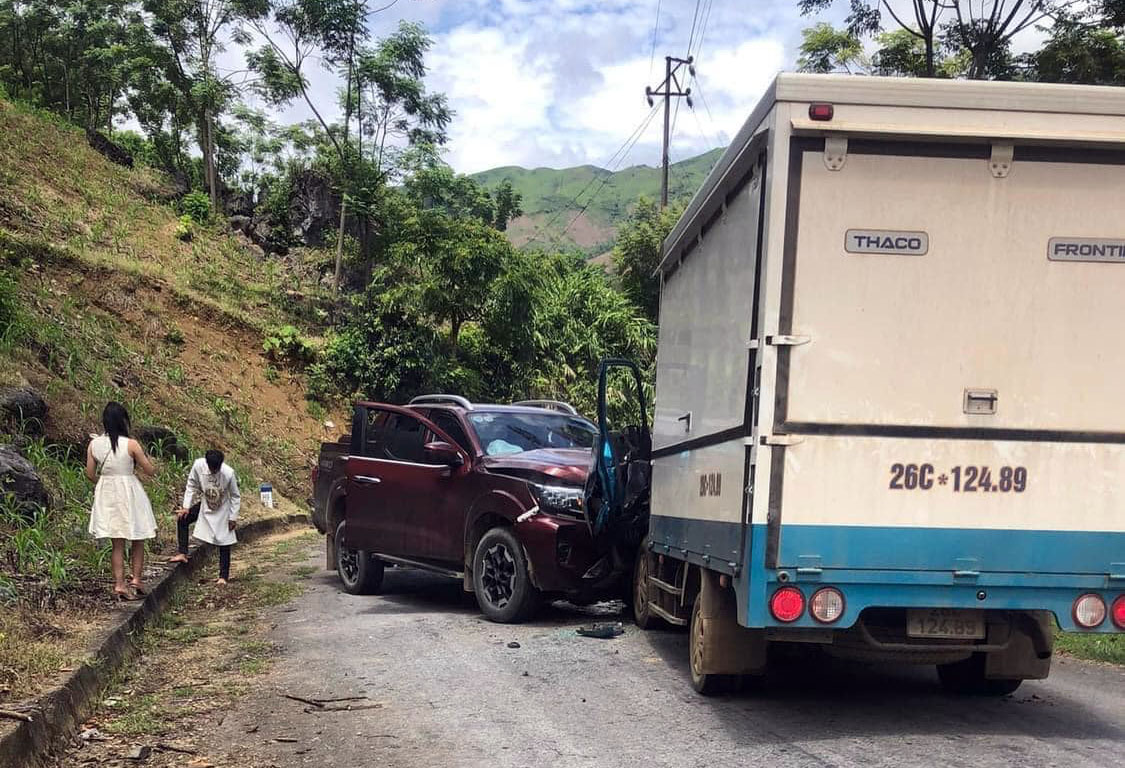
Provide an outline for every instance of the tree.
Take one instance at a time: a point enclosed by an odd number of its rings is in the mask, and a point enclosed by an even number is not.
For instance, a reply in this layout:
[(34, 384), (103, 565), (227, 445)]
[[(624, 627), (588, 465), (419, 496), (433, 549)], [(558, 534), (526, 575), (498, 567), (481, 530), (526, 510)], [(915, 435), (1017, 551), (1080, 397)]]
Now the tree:
[(221, 181), (217, 163), (219, 118), (237, 95), (239, 72), (220, 73), (217, 64), (218, 57), (225, 49), (225, 41), (228, 34), (235, 42), (246, 43), (249, 38), (241, 31), (243, 23), (261, 18), (267, 11), (267, 0), (145, 0), (144, 9), (151, 14), (153, 31), (168, 47), (172, 57), (169, 78), (181, 91), (183, 103), (192, 105), (198, 129), (198, 142), (203, 156), (204, 178), (215, 211), (221, 209)]
[(428, 93), (424, 83), (426, 72), (424, 58), (433, 41), (420, 25), (402, 21), (396, 32), (378, 41), (373, 48), (361, 51), (356, 64), (355, 112), (359, 120), (360, 152), (363, 139), (369, 140), (368, 155), (379, 172), (387, 171), (386, 154), (389, 148), (397, 145), (416, 146), (442, 146), (447, 138), (446, 130), (453, 116), (444, 95)]
[(828, 73), (842, 71), (850, 74), (867, 69), (866, 57), (861, 42), (858, 37), (846, 30), (838, 30), (827, 23), (821, 22), (802, 31), (803, 42), (800, 47), (800, 55), (797, 62), (798, 68), (801, 72)]
[[(849, 13), (845, 20), (844, 31), (859, 41), (885, 32), (888, 17), (895, 28), (917, 39), (921, 47), (922, 67), (912, 67), (923, 77), (939, 77), (948, 73), (942, 70), (942, 60), (964, 60), (962, 76), (972, 79), (1007, 77), (1012, 73), (1010, 51), (1011, 41), (1016, 35), (1041, 23), (1049, 23), (1076, 0), (983, 0), (975, 4), (969, 0), (911, 0), (909, 16), (900, 13), (898, 5), (885, 0), (849, 0)], [(835, 0), (797, 0), (802, 14), (808, 15), (826, 10)], [(815, 51), (822, 58), (828, 49), (820, 46)], [(901, 40), (894, 39), (897, 49), (902, 51)]]
[(657, 320), (660, 284), (656, 272), (662, 256), (662, 242), (672, 230), (683, 209), (683, 205), (674, 205), (662, 211), (655, 201), (642, 197), (619, 232), (618, 239), (612, 254), (613, 261), (624, 295), (640, 309), (645, 317), (654, 322)]
[[(253, 20), (251, 24), (265, 44), (247, 56), (250, 68), (259, 75), (258, 90), (275, 105), (286, 105), (300, 96), (314, 115), (336, 154), (344, 203), (341, 207), (341, 221), (338, 233), (334, 283), (336, 292), (340, 290), (342, 270), (344, 227), (349, 174), (355, 163), (355, 158), (347, 139), (356, 50), (368, 38), (364, 4), (358, 0), (283, 0), (268, 13)], [(348, 84), (345, 102), (348, 106), (342, 136), (326, 121), (311, 97), (309, 90), (307, 64), (315, 58), (331, 69), (345, 68)]]
[(1034, 77), (1042, 82), (1095, 84), (1125, 86), (1125, 38), (1120, 31), (1108, 28), (1093, 27), (1074, 21), (1067, 21), (1056, 26), (1051, 37), (1040, 51), (1032, 54), (1029, 62), (1033, 69)]
[(492, 220), (493, 226), (500, 231), (506, 231), (510, 222), (523, 214), (522, 203), (522, 195), (514, 189), (510, 180), (506, 179), (499, 183), (491, 194), (495, 202)]

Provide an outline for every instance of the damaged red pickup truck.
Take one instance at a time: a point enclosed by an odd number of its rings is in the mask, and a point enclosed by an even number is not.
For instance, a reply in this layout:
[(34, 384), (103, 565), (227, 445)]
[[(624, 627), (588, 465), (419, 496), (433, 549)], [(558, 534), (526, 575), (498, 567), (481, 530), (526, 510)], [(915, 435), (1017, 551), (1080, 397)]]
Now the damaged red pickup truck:
[(497, 622), (517, 622), (529, 617), (544, 597), (564, 597), (578, 602), (627, 593), (637, 543), (598, 530), (587, 518), (596, 446), (600, 445), (598, 428), (565, 404), (540, 401), (511, 405), (475, 405), (458, 396), (430, 395), (415, 398), (406, 407), (368, 402), (355, 405), (351, 434), (323, 446), (314, 476), (314, 523), (327, 538), (329, 568), (335, 568), (345, 590), (356, 595), (381, 590), (385, 565), (418, 567), (461, 580), (466, 591), (474, 592), (483, 614)]

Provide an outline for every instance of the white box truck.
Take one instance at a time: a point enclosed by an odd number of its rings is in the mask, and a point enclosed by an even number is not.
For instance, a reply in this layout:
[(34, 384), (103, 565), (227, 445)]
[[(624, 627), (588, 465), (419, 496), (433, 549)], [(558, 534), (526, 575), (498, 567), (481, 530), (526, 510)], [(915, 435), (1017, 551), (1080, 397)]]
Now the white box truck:
[(1067, 632), (1122, 632), (1125, 622), (1125, 89), (787, 74), (778, 77), (664, 241), (649, 533), (634, 570), (634, 606), (641, 627), (659, 620), (689, 625), (693, 686), (708, 694), (763, 671), (774, 642), (814, 643), (839, 656), (936, 664), (943, 684), (954, 691), (1001, 694), (1049, 673), (1055, 621)]

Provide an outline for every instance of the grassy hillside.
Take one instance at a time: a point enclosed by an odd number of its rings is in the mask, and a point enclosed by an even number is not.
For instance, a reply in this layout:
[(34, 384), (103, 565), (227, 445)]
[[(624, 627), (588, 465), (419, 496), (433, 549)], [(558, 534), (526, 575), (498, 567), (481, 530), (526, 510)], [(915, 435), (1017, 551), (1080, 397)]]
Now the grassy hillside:
[[(84, 535), (93, 490), (82, 474), (84, 440), (100, 428), (100, 410), (109, 399), (128, 406), (135, 426), (161, 426), (171, 429), (194, 456), (213, 445), (223, 448), (243, 479), (246, 518), (268, 514), (257, 502), (256, 483), (266, 480), (291, 499), (303, 502), (308, 492), (308, 474), (330, 415), (306, 401), (301, 372), (263, 354), (263, 339), (285, 324), (315, 336), (328, 304), (300, 263), (270, 260), (219, 225), (198, 227), (190, 243), (176, 237), (179, 221), (162, 178), (149, 170), (120, 168), (88, 148), (83, 133), (48, 116), (0, 101), (0, 386), (31, 386), (44, 396), (51, 410), (41, 431), (0, 425), (0, 443), (16, 443), (42, 474), (53, 497), (50, 511), (28, 521), (0, 499), (0, 702), (26, 694), (83, 647), (83, 636), (108, 606), (108, 550)], [(173, 510), (188, 466), (166, 454), (158, 458), (159, 476), (147, 484), (160, 531), (149, 552), (158, 559), (171, 553), (174, 543)]]
[[(659, 198), (661, 173), (659, 168), (636, 166), (614, 172), (588, 165), (561, 170), (546, 168), (526, 169), (513, 166), (496, 168), (473, 175), (475, 180), (489, 188), (507, 179), (523, 197), (524, 215), (512, 223), (508, 234), (517, 246), (535, 238), (541, 243), (574, 245), (596, 256), (612, 247), (617, 230), (639, 196)], [(670, 165), (669, 194), (674, 199), (690, 197), (697, 190), (723, 150), (716, 149), (702, 155)], [(590, 203), (581, 217), (574, 221), (582, 207)]]

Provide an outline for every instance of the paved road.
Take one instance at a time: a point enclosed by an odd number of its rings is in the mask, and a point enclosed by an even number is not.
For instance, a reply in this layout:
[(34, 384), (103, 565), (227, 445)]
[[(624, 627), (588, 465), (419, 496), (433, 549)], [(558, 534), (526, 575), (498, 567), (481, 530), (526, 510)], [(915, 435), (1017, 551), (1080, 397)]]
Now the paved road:
[[(443, 767), (574, 766), (621, 767), (769, 765), (778, 768), (802, 766), (1119, 766), (1125, 763), (1125, 671), (1066, 660), (1058, 662), (1049, 682), (1026, 683), (1014, 697), (999, 700), (959, 699), (941, 694), (931, 668), (872, 667), (827, 660), (788, 662), (775, 671), (763, 691), (707, 700), (693, 693), (686, 676), (686, 635), (673, 630), (642, 633), (627, 622), (625, 636), (610, 641), (576, 637), (573, 628), (591, 620), (589, 612), (555, 605), (532, 624), (515, 627), (488, 624), (461, 596), (458, 584), (419, 572), (388, 571), (383, 597), (352, 597), (337, 590), (334, 574), (318, 572), (300, 601), (278, 612), (274, 638), (284, 654), (267, 679), (264, 693), (229, 713), (217, 737), (230, 752), (275, 765)], [(272, 691), (317, 698), (365, 695), (384, 707), (350, 712), (311, 713)], [(323, 556), (310, 550), (310, 564), (321, 564)]]

